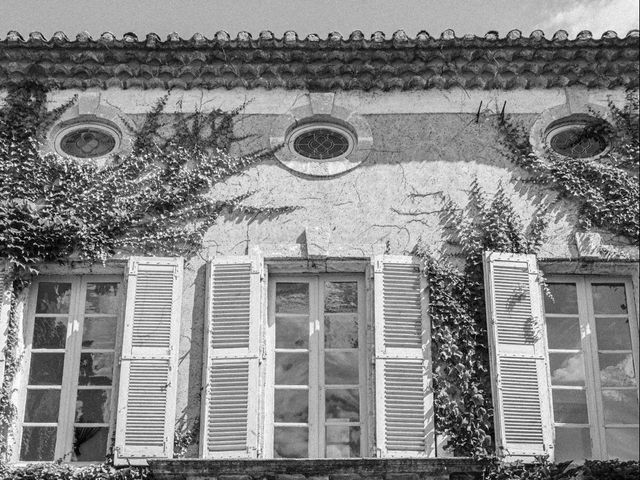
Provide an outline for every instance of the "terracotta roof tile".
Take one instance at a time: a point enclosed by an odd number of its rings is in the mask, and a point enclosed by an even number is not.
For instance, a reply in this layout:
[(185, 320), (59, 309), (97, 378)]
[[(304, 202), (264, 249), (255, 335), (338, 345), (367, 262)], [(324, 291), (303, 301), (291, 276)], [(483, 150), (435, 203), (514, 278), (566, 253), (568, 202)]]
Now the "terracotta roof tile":
[(152, 32), (143, 39), (130, 32), (119, 38), (107, 31), (94, 40), (87, 32), (81, 32), (72, 41), (62, 32), (57, 32), (48, 40), (39, 32), (31, 32), (26, 39), (18, 32), (10, 31), (0, 43), (0, 88), (26, 80), (36, 80), (60, 88), (209, 88), (306, 88), (316, 90), (352, 89), (372, 90), (448, 88), (455, 87), (482, 89), (550, 88), (577, 85), (595, 88), (631, 87), (638, 85), (639, 32), (635, 29), (622, 38), (612, 31), (605, 32), (599, 40), (585, 30), (572, 39), (561, 29), (549, 39), (538, 29), (525, 38), (519, 30), (512, 30), (503, 37), (493, 30), (481, 37), (470, 35), (458, 37), (453, 30), (445, 30), (437, 39), (423, 30), (413, 37), (400, 30), (389, 36), (377, 31), (367, 39), (361, 31), (354, 31), (346, 38), (336, 31), (323, 38), (313, 34), (301, 40), (295, 31), (287, 31), (279, 38), (269, 31), (263, 31), (255, 38), (248, 32), (240, 32), (234, 39), (225, 31), (218, 32), (210, 39), (198, 33), (186, 40), (173, 33), (164, 40)]

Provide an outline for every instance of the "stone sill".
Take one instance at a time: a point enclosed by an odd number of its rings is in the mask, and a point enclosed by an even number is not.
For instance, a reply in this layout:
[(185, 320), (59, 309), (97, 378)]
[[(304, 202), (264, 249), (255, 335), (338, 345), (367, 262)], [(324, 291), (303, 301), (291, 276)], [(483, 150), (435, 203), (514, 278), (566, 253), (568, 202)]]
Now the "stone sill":
[(156, 479), (163, 480), (347, 480), (462, 480), (479, 478), (483, 468), (480, 461), (470, 458), (442, 458), (380, 459), (367, 458), (363, 459), (289, 459), (267, 460), (205, 460), (187, 459), (165, 460), (149, 460), (149, 465)]

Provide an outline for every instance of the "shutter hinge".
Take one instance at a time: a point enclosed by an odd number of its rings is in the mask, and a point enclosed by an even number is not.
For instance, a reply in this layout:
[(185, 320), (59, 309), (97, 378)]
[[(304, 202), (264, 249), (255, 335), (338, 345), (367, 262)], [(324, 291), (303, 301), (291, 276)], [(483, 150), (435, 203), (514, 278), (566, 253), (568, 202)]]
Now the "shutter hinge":
[(128, 276), (136, 276), (138, 272), (138, 265), (139, 265), (137, 261), (132, 261), (134, 262), (131, 262), (128, 274)]
[(375, 273), (379, 273), (383, 271), (384, 262), (381, 260), (376, 260), (374, 263), (374, 271)]

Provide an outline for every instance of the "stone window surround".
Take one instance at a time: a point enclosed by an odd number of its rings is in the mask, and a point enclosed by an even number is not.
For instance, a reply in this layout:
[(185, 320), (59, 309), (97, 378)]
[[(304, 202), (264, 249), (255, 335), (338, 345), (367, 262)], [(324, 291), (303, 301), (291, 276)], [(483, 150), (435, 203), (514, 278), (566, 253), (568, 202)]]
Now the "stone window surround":
[[(271, 148), (275, 149), (275, 157), (288, 169), (301, 174), (316, 177), (330, 177), (347, 172), (357, 167), (366, 160), (372, 149), (373, 141), (371, 129), (367, 121), (352, 109), (335, 103), (335, 93), (310, 93), (303, 97), (302, 104), (297, 105), (278, 117), (272, 126), (269, 139)], [(355, 139), (354, 146), (349, 154), (332, 159), (322, 160), (313, 160), (302, 156), (293, 151), (288, 144), (290, 134), (299, 127), (316, 123), (320, 125), (334, 124), (353, 132)]]
[[(7, 437), (18, 446), (11, 453), (11, 462), (19, 464), (32, 463), (28, 461), (21, 461), (19, 457), (23, 422), (26, 404), (31, 338), (35, 320), (35, 304), (39, 282), (72, 282), (74, 289), (84, 288), (88, 282), (118, 282), (121, 289), (120, 298), (124, 301), (125, 294), (124, 287), (125, 262), (121, 260), (108, 260), (106, 265), (92, 266), (81, 264), (71, 267), (65, 265), (43, 264), (39, 278), (22, 293), (18, 299), (18, 323), (20, 330), (20, 347), (24, 352), (14, 383), (17, 387), (12, 391), (11, 402), (18, 407), (13, 427)], [(117, 328), (115, 333), (114, 364), (110, 403), (109, 438), (111, 438), (116, 426), (117, 417), (116, 408), (120, 371), (119, 362), (122, 346), (124, 311), (117, 312)], [(77, 330), (77, 315), (70, 315), (71, 320), (68, 326), (69, 331), (73, 330), (66, 342), (73, 342), (75, 347), (65, 346), (66, 355), (72, 353), (79, 357), (82, 332)], [(58, 427), (61, 431), (60, 438), (64, 437), (66, 442), (73, 440), (72, 432), (74, 427), (73, 416), (66, 414), (58, 421)], [(60, 387), (65, 396), (77, 388), (69, 372), (78, 369), (79, 365), (72, 366), (71, 362), (65, 361), (64, 383)], [(73, 462), (73, 464), (86, 464), (87, 462)], [(61, 404), (60, 409), (66, 408)]]
[[(633, 363), (637, 366), (638, 350), (637, 335), (634, 339), (634, 334), (638, 328), (637, 318), (639, 289), (638, 278), (638, 262), (629, 261), (611, 262), (592, 260), (573, 261), (556, 259), (539, 259), (539, 269), (549, 283), (576, 283), (579, 290), (592, 282), (597, 283), (625, 283), (629, 307), (628, 314), (630, 321)], [(599, 374), (586, 368), (585, 386), (589, 411), (589, 429), (592, 446), (591, 459), (607, 460), (607, 452), (603, 450), (604, 446), (604, 422), (602, 406), (595, 397), (601, 393), (599, 384), (593, 377)], [(598, 350), (591, 345), (594, 341), (595, 329), (593, 324), (592, 312), (588, 314), (585, 299), (578, 294), (579, 319), (582, 336), (581, 348), (584, 355), (584, 361), (589, 364), (595, 361), (593, 357), (598, 355)], [(551, 371), (547, 371), (549, 381), (549, 390), (553, 391), (551, 387)], [(635, 377), (637, 382), (639, 373), (636, 366)], [(547, 361), (549, 366), (549, 353), (547, 353)], [(552, 312), (549, 316), (558, 316)], [(562, 389), (562, 385), (556, 387)]]
[(77, 101), (66, 110), (47, 133), (43, 143), (42, 154), (54, 153), (68, 157), (75, 158), (61, 151), (59, 144), (64, 134), (76, 129), (85, 124), (89, 127), (99, 128), (115, 135), (116, 147), (107, 155), (87, 158), (77, 158), (78, 161), (93, 162), (102, 167), (111, 155), (117, 154), (125, 155), (131, 151), (134, 140), (127, 126), (124, 112), (117, 108), (111, 106), (102, 101), (102, 96), (100, 92), (86, 92), (78, 95)]
[[(544, 156), (549, 149), (547, 137), (552, 130), (550, 127), (555, 123), (564, 119), (570, 120), (566, 124), (571, 126), (570, 117), (587, 115), (595, 120), (600, 118), (608, 122), (611, 118), (611, 114), (608, 108), (597, 104), (579, 101), (572, 101), (568, 100), (565, 104), (555, 106), (547, 109), (542, 112), (532, 126), (530, 133), (529, 140), (535, 154), (539, 156)], [(606, 154), (610, 149), (608, 146), (604, 151), (593, 157), (584, 158), (583, 160), (596, 159)]]

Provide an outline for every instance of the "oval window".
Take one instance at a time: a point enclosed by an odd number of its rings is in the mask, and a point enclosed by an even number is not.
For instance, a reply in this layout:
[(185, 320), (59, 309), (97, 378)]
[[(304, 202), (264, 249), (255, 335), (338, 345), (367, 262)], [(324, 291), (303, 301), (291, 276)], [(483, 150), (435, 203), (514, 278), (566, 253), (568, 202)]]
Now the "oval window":
[(291, 150), (297, 154), (308, 159), (317, 160), (331, 160), (347, 156), (353, 150), (355, 142), (353, 134), (346, 129), (338, 126), (321, 124), (323, 125), (314, 124), (301, 127), (293, 131), (290, 136), (288, 143)]
[(590, 158), (595, 157), (605, 152), (609, 146), (609, 142), (603, 130), (602, 125), (596, 122), (583, 121), (577, 122), (563, 123), (549, 129), (546, 138), (548, 145), (554, 152), (564, 156), (577, 159)]
[(71, 126), (61, 130), (57, 136), (56, 143), (57, 149), (60, 153), (83, 159), (101, 157), (115, 152), (120, 144), (120, 134), (116, 129), (106, 125), (97, 124), (83, 124)]

